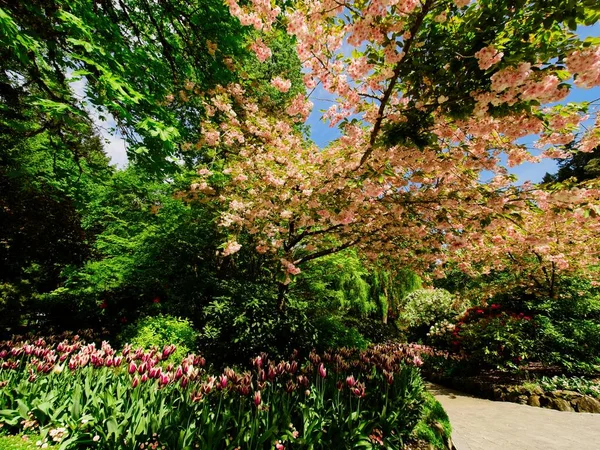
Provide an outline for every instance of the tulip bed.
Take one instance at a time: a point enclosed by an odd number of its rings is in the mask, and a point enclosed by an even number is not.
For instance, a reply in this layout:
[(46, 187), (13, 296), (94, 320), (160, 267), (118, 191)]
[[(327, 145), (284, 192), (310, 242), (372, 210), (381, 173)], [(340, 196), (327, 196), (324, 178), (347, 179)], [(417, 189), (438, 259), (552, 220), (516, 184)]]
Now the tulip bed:
[(245, 371), (226, 369), (216, 374), (208, 368), (203, 357), (191, 354), (179, 361), (171, 361), (175, 346), (166, 346), (161, 350), (132, 349), (128, 344), (118, 352), (105, 342), (98, 346), (75, 339), (58, 342), (43, 339), (0, 343), (0, 421), (4, 430), (13, 433), (31, 432), (41, 435), (40, 446), (57, 445), (60, 449), (81, 448), (120, 449), (159, 448), (175, 449), (352, 448), (401, 448), (421, 418), (424, 395), (419, 366), (418, 348), (398, 345), (379, 345), (363, 351), (342, 349), (320, 355), (312, 353), (303, 359), (294, 354), (288, 361), (275, 362), (262, 355), (252, 360), (252, 367)]

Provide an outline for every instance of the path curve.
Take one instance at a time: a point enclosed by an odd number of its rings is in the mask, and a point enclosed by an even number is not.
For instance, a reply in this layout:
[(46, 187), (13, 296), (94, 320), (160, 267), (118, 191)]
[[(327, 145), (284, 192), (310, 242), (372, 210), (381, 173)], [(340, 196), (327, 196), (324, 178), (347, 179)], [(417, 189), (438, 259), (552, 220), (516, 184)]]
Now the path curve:
[(453, 390), (429, 383), (428, 389), (442, 405), (448, 414), (453, 429), (452, 438), (457, 450), (600, 450), (600, 414), (564, 412), (507, 402), (498, 402), (478, 398)]

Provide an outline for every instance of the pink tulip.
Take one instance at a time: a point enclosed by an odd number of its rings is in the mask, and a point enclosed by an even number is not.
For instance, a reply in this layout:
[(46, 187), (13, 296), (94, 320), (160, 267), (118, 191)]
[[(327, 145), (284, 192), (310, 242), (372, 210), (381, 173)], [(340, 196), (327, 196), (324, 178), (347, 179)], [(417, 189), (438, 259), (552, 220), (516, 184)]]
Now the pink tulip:
[(166, 374), (162, 374), (161, 372), (160, 377), (160, 384), (163, 385), (163, 386), (168, 384), (170, 380), (169, 381), (169, 376)]
[(134, 374), (136, 372), (137, 368), (135, 363), (133, 362), (132, 361), (129, 365), (129, 369), (128, 370), (129, 374)]
[(135, 388), (137, 387), (139, 383), (139, 378), (138, 380), (137, 374), (133, 379), (132, 383), (132, 387)]
[(319, 367), (318, 372), (320, 377), (325, 378), (327, 373), (327, 372), (323, 364), (321, 363)]
[(221, 389), (225, 389), (227, 386), (228, 380), (227, 376), (223, 375), (221, 375), (220, 380), (220, 385)]
[(255, 405), (256, 406), (258, 407), (260, 405), (261, 401), (261, 395), (260, 391), (256, 391), (254, 394), (253, 400)]
[(353, 388), (355, 386), (356, 382), (352, 374), (346, 378), (346, 383), (349, 388)]
[(181, 365), (176, 369), (175, 376), (174, 375), (175, 380), (179, 380), (183, 375), (183, 369)]

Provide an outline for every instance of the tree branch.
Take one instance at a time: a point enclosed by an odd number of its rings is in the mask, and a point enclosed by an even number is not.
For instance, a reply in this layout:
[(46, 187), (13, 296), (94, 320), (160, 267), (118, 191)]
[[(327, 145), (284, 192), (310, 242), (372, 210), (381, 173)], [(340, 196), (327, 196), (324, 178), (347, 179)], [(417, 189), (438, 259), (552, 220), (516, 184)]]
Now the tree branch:
[(404, 53), (404, 58), (397, 63), (389, 84), (381, 100), (377, 118), (375, 122), (370, 136), (369, 147), (363, 155), (357, 169), (361, 167), (366, 161), (374, 150), (374, 145), (382, 125), (385, 109), (394, 89), (403, 65), (409, 60), (409, 52), (415, 39), (417, 33), (425, 17), (433, 5), (434, 0), (426, 0), (421, 12), (418, 16), (410, 31), (411, 37), (406, 41), (403, 49)]
[(341, 245), (327, 249), (322, 250), (294, 261), (294, 265), (296, 265), (331, 254), (336, 253), (353, 246), (360, 242), (360, 238), (353, 240)]

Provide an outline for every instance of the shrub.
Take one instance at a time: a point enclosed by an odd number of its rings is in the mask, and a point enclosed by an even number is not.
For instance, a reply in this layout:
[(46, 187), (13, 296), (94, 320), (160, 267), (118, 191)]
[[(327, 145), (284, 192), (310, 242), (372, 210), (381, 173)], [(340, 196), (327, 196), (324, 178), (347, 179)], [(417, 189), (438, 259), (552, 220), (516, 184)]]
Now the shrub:
[(534, 340), (532, 339), (533, 329), (530, 317), (522, 315), (510, 314), (502, 311), (487, 313), (485, 308), (478, 308), (471, 310), (481, 317), (475, 317), (471, 314), (464, 317), (458, 323), (453, 333), (455, 339), (452, 343), (455, 350), (459, 350), (465, 353), (470, 361), (480, 365), (501, 368), (515, 368), (522, 362), (529, 359), (534, 349)]
[(441, 320), (451, 318), (459, 312), (460, 307), (452, 295), (447, 291), (443, 289), (419, 289), (407, 295), (403, 301), (403, 309), (399, 316), (398, 322), (399, 328), (407, 332), (409, 340), (423, 340), (432, 325)]
[(190, 321), (183, 319), (166, 315), (160, 315), (145, 317), (126, 327), (117, 339), (121, 344), (128, 343), (134, 348), (140, 347), (146, 349), (153, 347), (161, 349), (168, 345), (175, 345), (177, 348), (173, 359), (180, 359), (192, 350), (196, 348), (197, 344), (198, 334)]
[(345, 347), (350, 348), (365, 349), (369, 343), (356, 328), (346, 326), (340, 318), (335, 316), (329, 316), (320, 318), (315, 320), (315, 326), (317, 333), (317, 340), (316, 345), (320, 350), (335, 349)]
[(213, 360), (222, 364), (247, 363), (248, 356), (264, 352), (273, 357), (286, 357), (295, 350), (310, 350), (316, 342), (316, 328), (310, 323), (306, 313), (307, 307), (305, 303), (290, 300), (283, 311), (278, 310), (276, 298), (258, 290), (252, 290), (249, 285), (244, 298), (230, 296), (216, 297), (204, 310), (204, 322), (200, 334), (200, 340), (203, 351)]
[(539, 385), (544, 391), (565, 390), (574, 391), (586, 395), (588, 395), (600, 398), (600, 381), (594, 381), (579, 377), (554, 376), (550, 378), (546, 377), (542, 377), (539, 381)]
[(377, 344), (400, 340), (402, 336), (394, 323), (382, 323), (380, 319), (360, 318), (345, 316), (343, 319), (344, 324), (348, 327), (354, 328), (369, 342)]

